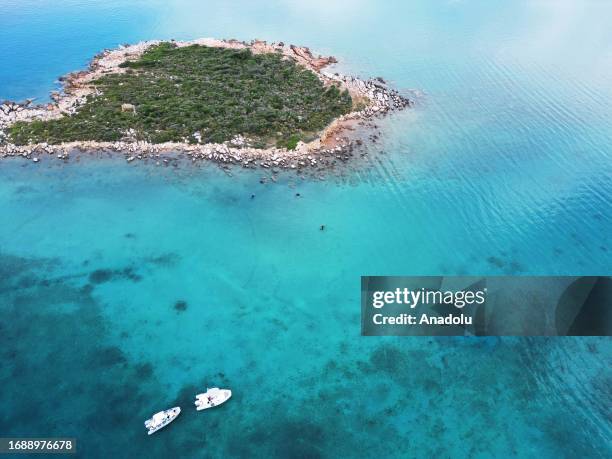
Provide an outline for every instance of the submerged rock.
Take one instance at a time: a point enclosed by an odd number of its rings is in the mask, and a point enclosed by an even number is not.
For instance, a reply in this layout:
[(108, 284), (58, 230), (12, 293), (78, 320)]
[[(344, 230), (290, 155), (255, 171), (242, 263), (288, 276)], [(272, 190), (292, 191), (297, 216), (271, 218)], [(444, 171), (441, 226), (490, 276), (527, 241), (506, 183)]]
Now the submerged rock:
[(180, 312), (186, 311), (188, 306), (187, 302), (183, 300), (178, 300), (174, 305), (174, 309)]

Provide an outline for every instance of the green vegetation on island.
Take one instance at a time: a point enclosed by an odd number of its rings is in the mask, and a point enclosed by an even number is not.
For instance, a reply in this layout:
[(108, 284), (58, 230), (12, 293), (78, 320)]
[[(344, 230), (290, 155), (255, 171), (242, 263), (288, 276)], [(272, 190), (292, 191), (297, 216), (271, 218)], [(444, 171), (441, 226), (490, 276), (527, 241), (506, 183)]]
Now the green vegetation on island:
[(254, 54), (248, 49), (234, 49), (199, 46), (178, 47), (170, 42), (150, 47), (138, 60), (122, 63), (127, 72), (105, 75), (94, 82), (98, 95), (90, 95), (75, 114), (57, 119), (16, 123), (9, 128), (9, 137), (16, 145), (45, 142), (55, 144), (63, 142), (92, 140), (109, 142), (122, 140), (130, 130), (132, 138), (153, 143), (172, 142), (224, 142), (240, 134), (254, 139), (258, 147), (275, 145), (294, 149), (298, 141), (311, 138), (335, 118), (352, 110), (352, 99), (348, 92), (333, 86), (324, 86), (315, 73), (275, 53)]

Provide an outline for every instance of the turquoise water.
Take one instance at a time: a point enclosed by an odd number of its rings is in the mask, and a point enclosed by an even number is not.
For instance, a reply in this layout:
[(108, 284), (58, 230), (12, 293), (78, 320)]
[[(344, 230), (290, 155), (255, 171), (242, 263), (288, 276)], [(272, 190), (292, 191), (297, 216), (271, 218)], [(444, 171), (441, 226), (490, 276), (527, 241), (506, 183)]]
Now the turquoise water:
[[(415, 108), (380, 122), (384, 138), (347, 167), (319, 179), (284, 172), (277, 183), (259, 184), (266, 171), (233, 171), (231, 178), (213, 165), (162, 167), (103, 156), (35, 164), (18, 160), (0, 161), (0, 388), (0, 436), (76, 436), (82, 457), (335, 457), (609, 457), (612, 453), (610, 342), (608, 338), (455, 339), (369, 338), (359, 337), (359, 275), (460, 274), (609, 274), (612, 263), (612, 107), (612, 32), (609, 21), (612, 5), (606, 2), (520, 2), (484, 1), (350, 2), (256, 2), (134, 1), (7, 1), (0, 6), (0, 98), (46, 97), (59, 75), (82, 66), (98, 50), (142, 39), (210, 36), (278, 40), (306, 45), (339, 58), (338, 69), (363, 76), (382, 76), (398, 88), (422, 91)], [(234, 398), (221, 408), (198, 414), (190, 408), (194, 393), (214, 384), (233, 388)], [(185, 408), (177, 422), (149, 438), (142, 423), (154, 411), (179, 404)]]

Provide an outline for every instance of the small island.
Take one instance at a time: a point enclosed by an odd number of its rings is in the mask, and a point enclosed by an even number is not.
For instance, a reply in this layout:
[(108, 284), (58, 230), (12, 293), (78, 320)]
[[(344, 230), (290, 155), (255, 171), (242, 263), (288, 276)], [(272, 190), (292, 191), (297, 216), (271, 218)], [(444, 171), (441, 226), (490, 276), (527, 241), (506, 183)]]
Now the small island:
[(355, 129), (357, 123), (409, 106), (409, 100), (387, 86), (381, 78), (367, 80), (326, 72), (322, 69), (337, 61), (332, 57), (314, 56), (308, 48), (262, 41), (242, 42), (234, 40), (199, 39), (191, 41), (149, 41), (105, 51), (94, 57), (88, 69), (62, 77), (63, 91), (52, 93), (53, 104), (34, 105), (32, 100), (20, 103), (5, 101), (0, 106), (0, 157), (25, 157), (37, 162), (43, 154), (67, 159), (72, 151), (103, 150), (123, 153), (128, 161), (139, 159), (161, 159), (163, 154), (180, 152), (189, 155), (192, 160), (207, 159), (223, 163), (238, 163), (244, 166), (283, 167), (297, 168), (316, 164), (326, 158), (346, 158), (360, 140), (353, 140), (345, 134)]

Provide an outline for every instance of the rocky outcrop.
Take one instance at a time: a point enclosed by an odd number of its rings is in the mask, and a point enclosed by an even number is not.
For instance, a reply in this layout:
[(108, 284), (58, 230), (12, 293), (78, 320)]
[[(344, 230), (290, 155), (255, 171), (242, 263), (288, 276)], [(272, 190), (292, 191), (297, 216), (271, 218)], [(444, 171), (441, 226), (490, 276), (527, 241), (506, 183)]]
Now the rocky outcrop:
[(308, 67), (318, 72), (323, 68), (329, 65), (338, 62), (333, 56), (325, 57), (320, 56), (315, 58), (312, 54), (309, 48), (305, 47), (300, 47), (292, 45), (291, 44), (289, 48), (293, 54), (293, 58), (299, 63)]
[(51, 145), (44, 143), (34, 145), (18, 146), (11, 144), (0, 145), (0, 158), (21, 157), (36, 163), (45, 158), (54, 158), (65, 160), (78, 153), (96, 151), (123, 154), (127, 163), (142, 160), (154, 161), (158, 165), (167, 165), (170, 160), (181, 154), (191, 161), (211, 161), (224, 165), (238, 165), (245, 168), (284, 169), (298, 169), (314, 167), (325, 167), (335, 165), (337, 161), (343, 162), (350, 159), (358, 142), (343, 141), (333, 148), (309, 148), (302, 142), (296, 150), (274, 149), (258, 149), (245, 146), (237, 146), (231, 143), (195, 145), (180, 143), (171, 143), (153, 144), (141, 141), (129, 142), (101, 142), (87, 141)]

